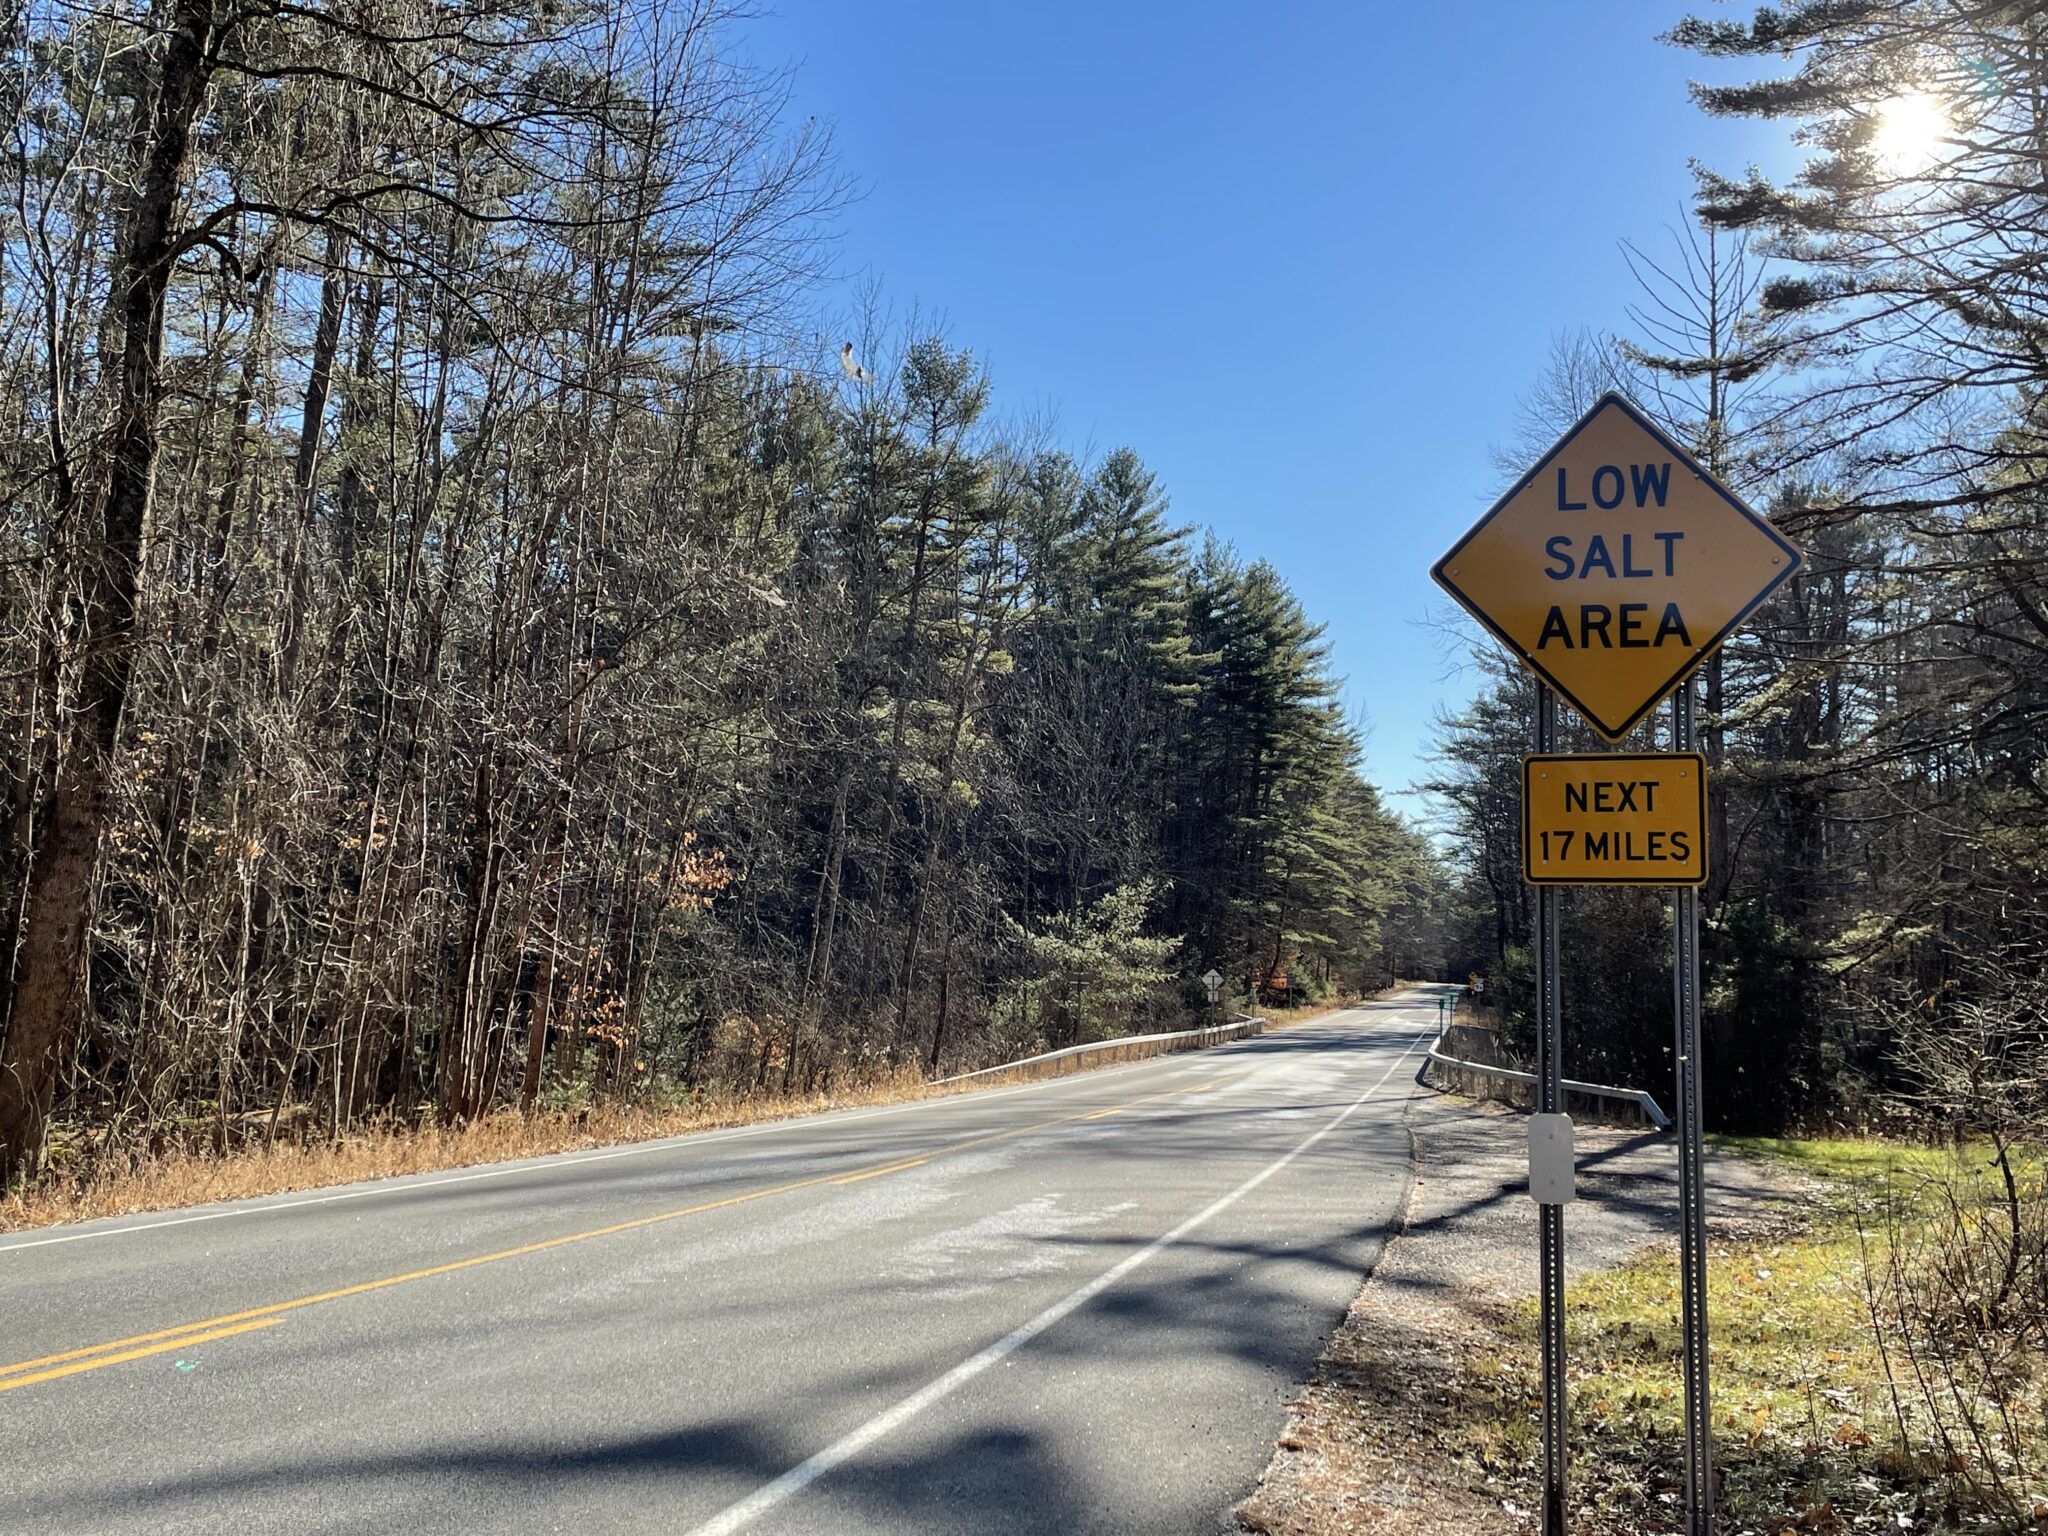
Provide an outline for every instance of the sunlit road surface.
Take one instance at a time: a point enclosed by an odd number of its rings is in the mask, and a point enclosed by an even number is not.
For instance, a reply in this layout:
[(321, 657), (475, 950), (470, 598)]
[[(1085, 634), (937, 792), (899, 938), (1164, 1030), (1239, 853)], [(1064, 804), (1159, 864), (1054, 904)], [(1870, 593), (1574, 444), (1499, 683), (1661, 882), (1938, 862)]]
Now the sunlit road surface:
[(1410, 1153), (1400, 1117), (1437, 1010), (1427, 990), (1249, 1042), (1022, 1087), (559, 1157), (0, 1238), (0, 1529), (9, 1532), (662, 1532), (1190, 1533), (1216, 1530), (1262, 1469), (1289, 1398), (1356, 1289), (1405, 1193)]

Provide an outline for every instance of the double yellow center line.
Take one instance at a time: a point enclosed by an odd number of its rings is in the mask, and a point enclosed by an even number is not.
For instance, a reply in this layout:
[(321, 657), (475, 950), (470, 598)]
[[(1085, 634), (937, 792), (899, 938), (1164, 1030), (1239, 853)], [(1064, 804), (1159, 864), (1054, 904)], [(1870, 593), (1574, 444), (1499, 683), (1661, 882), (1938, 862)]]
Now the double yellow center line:
[(823, 1174), (595, 1228), (363, 1282), (182, 1325), (110, 1341), (0, 1367), (0, 1393), (272, 1327), (296, 1310), (593, 1240), (823, 1185), (847, 1185), (925, 1165), (935, 1158), (1065, 1124), (1095, 1119), (1167, 1098), (1206, 1092), (1246, 1074), (1146, 1095), (1107, 1110), (1078, 1113), (945, 1144), (924, 1155), (838, 1174)]

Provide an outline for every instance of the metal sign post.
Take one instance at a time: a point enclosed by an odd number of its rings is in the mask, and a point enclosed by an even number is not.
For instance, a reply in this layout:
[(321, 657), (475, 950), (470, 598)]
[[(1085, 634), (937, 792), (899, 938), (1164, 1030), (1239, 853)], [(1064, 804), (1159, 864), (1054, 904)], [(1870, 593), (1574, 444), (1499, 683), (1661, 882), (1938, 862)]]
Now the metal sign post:
[[(1566, 1429), (1565, 1286), (1562, 1204), (1539, 1203), (1539, 1274), (1544, 1480), (1542, 1529), (1545, 1536), (1565, 1536), (1565, 1495), (1568, 1458)], [(1536, 988), (1539, 1077), (1537, 1112), (1548, 1117), (1562, 1114), (1561, 991), (1559, 968), (1559, 891), (1553, 886), (1536, 887)], [(1548, 684), (1538, 684), (1536, 751), (1540, 754), (1556, 751), (1557, 701)]]
[[(1566, 1441), (1563, 1204), (1572, 1196), (1572, 1137), (1562, 1110), (1558, 892), (1561, 885), (1677, 885), (1674, 937), (1688, 1536), (1709, 1536), (1713, 1503), (1708, 1376), (1700, 1058), (1699, 884), (1706, 879), (1705, 761), (1695, 753), (1693, 677), (1697, 667), (1801, 565), (1800, 552), (1629, 401), (1608, 393), (1433, 566), (1433, 577), (1539, 679), (1535, 755), (1524, 764), (1523, 873), (1535, 892), (1535, 981), (1539, 1065), (1537, 1111), (1531, 1125), (1531, 1195), (1538, 1203), (1544, 1469), (1543, 1536), (1565, 1536)], [(1559, 697), (1609, 742), (1622, 742), (1675, 687), (1671, 754), (1557, 755)]]
[[(1698, 889), (1690, 886), (1676, 892), (1674, 907), (1674, 1008), (1677, 1067), (1676, 1112), (1680, 1156), (1681, 1324), (1684, 1337), (1683, 1379), (1688, 1536), (1710, 1536), (1714, 1501), (1709, 1385), (1700, 1041), (1700, 970)], [(1687, 753), (1695, 749), (1695, 701), (1693, 681), (1689, 678), (1672, 697), (1673, 749)]]

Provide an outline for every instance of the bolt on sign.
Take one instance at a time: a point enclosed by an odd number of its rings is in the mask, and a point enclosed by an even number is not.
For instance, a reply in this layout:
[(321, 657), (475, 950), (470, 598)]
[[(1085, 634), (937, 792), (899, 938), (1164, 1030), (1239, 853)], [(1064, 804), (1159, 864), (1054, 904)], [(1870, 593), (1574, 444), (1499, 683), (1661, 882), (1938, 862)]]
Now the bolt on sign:
[(1620, 741), (1799, 566), (1799, 552), (1622, 397), (1607, 393), (1431, 570), (1440, 585), (1610, 741)]
[(1707, 879), (1705, 757), (1697, 753), (1536, 755), (1525, 758), (1522, 831), (1524, 879), (1534, 885), (1591, 885), (1698, 886)]

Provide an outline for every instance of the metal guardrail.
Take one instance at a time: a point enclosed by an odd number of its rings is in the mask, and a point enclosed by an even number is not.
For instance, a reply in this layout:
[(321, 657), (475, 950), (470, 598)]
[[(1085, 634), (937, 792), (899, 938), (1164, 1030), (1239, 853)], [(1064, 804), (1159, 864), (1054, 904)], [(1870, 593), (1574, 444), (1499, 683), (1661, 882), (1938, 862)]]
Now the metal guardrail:
[[(1669, 1129), (1671, 1122), (1652, 1095), (1645, 1090), (1619, 1088), (1565, 1079), (1560, 1086), (1567, 1093), (1618, 1100), (1635, 1104), (1659, 1130)], [(1434, 1065), (1534, 1087), (1538, 1081), (1533, 1073), (1472, 1062), (1446, 1055), (1440, 1050), (1442, 1035), (1430, 1049), (1419, 1077)]]
[(1078, 1058), (1091, 1053), (1115, 1051), (1146, 1045), (1159, 1045), (1161, 1055), (1171, 1051), (1197, 1049), (1234, 1040), (1254, 1037), (1261, 1033), (1267, 1021), (1261, 1017), (1247, 1017), (1221, 1025), (1207, 1026), (1192, 1030), (1123, 1037), (1066, 1048), (975, 1071), (929, 1081), (928, 1086), (943, 1086), (1006, 1072)]

